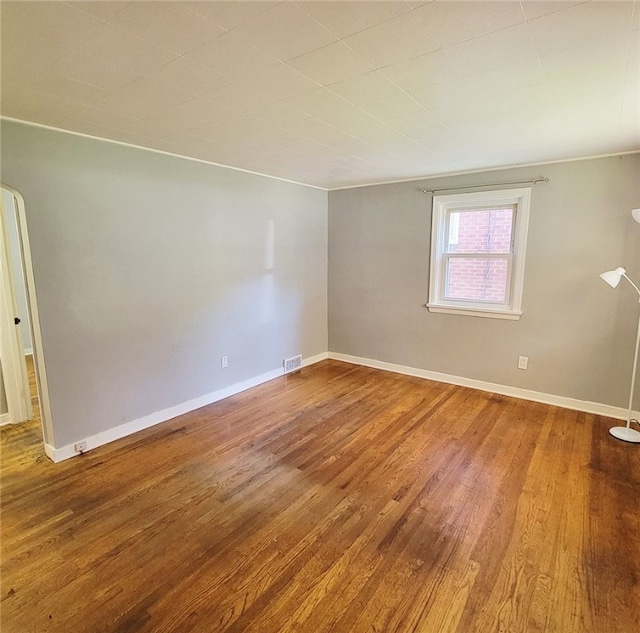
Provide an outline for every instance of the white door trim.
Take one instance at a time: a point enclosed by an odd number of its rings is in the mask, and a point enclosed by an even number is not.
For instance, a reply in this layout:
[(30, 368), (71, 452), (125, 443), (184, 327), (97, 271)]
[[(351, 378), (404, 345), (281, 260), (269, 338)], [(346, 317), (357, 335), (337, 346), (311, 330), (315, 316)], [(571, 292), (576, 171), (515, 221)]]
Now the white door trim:
[(18, 191), (4, 183), (0, 183), (0, 187), (8, 191), (14, 196), (16, 205), (18, 230), (22, 256), (23, 268), (25, 276), (27, 295), (27, 299), (32, 337), (35, 375), (37, 383), (44, 444), (55, 445), (48, 386), (40, 323), (28, 233), (24, 199)]
[(25, 421), (29, 418), (29, 407), (30, 399), (24, 354), (19, 330), (13, 321), (17, 313), (16, 307), (14, 285), (9, 238), (7, 228), (5, 207), (4, 200), (0, 197), (0, 358), (2, 362), (2, 371), (8, 410), (8, 423), (19, 423)]

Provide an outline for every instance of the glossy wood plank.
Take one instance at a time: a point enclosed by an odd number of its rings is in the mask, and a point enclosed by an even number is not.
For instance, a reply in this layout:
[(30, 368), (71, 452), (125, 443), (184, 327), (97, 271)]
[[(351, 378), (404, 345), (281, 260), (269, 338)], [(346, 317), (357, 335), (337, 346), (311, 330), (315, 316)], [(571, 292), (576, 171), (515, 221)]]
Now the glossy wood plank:
[(275, 632), (568, 633), (628, 633), (639, 629), (640, 579), (640, 450), (608, 436), (609, 419), (333, 361), (325, 361), (55, 466), (44, 457), (38, 421), (2, 430), (2, 562), (0, 618), (3, 632)]

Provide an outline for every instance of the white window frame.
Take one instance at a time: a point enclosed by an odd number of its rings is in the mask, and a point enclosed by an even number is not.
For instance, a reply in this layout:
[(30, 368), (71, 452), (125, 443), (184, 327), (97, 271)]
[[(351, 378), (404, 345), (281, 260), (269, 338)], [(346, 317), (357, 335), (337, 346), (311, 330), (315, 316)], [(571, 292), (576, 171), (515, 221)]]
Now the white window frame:
[[(432, 216), (431, 259), (428, 309), (432, 312), (505, 319), (518, 320), (522, 314), (522, 301), (526, 247), (531, 195), (531, 187), (523, 188), (440, 195), (433, 197)], [(447, 240), (449, 219), (453, 211), (515, 207), (511, 252), (507, 257), (498, 253), (496, 259), (505, 259), (508, 263), (506, 302), (500, 303), (452, 299), (445, 297), (446, 260), (449, 255)], [(479, 253), (475, 256), (481, 259), (492, 258), (490, 254)]]

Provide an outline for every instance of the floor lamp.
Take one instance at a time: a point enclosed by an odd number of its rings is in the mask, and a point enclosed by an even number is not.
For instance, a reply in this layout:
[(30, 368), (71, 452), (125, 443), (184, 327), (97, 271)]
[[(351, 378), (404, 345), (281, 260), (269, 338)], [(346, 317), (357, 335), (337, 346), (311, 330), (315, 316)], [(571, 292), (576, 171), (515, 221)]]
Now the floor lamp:
[[(640, 316), (639, 318), (633, 366), (629, 403), (626, 426), (624, 427), (613, 427), (609, 429), (610, 434), (615, 438), (629, 442), (636, 443), (640, 443), (640, 432), (631, 428), (633, 398), (638, 364), (638, 356), (640, 345)], [(617, 269), (603, 273), (599, 276), (612, 287), (616, 288), (623, 277), (632, 285), (640, 297), (640, 290), (636, 284), (626, 275), (626, 270), (619, 266)], [(635, 221), (640, 222), (640, 208), (632, 210), (632, 215)]]

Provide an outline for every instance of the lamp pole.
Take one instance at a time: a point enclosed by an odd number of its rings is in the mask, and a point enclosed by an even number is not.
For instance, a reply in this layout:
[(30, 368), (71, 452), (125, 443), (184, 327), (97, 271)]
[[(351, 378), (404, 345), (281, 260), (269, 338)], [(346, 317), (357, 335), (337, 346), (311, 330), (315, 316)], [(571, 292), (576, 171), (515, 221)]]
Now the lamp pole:
[[(640, 432), (630, 427), (631, 423), (633, 400), (637, 371), (639, 350), (640, 346), (640, 317), (639, 315), (636, 340), (630, 392), (628, 412), (627, 415), (627, 422), (625, 427), (612, 427), (609, 431), (612, 436), (625, 441), (635, 443), (640, 443)], [(640, 290), (636, 284), (623, 272), (622, 277), (626, 278), (640, 296)]]

